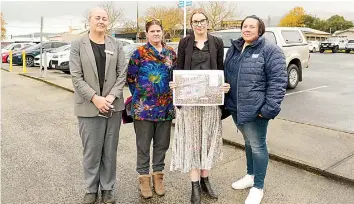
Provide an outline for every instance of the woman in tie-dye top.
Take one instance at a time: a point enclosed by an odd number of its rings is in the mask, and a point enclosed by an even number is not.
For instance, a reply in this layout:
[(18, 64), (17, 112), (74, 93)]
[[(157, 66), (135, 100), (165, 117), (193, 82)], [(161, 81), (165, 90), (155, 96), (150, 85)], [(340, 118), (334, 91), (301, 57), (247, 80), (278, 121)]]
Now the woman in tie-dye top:
[(163, 183), (163, 175), (165, 154), (169, 147), (170, 139), (171, 124), (174, 117), (174, 109), (172, 96), (172, 92), (169, 86), (169, 82), (172, 81), (172, 72), (176, 65), (176, 54), (174, 50), (162, 42), (163, 30), (162, 25), (160, 20), (154, 19), (146, 22), (146, 34), (148, 42), (134, 51), (129, 62), (127, 78), (130, 91), (132, 95), (132, 116), (134, 120), (134, 127), (136, 135), (137, 157), (137, 167), (136, 169), (139, 174), (140, 190), (143, 198), (152, 198), (152, 189), (150, 185), (151, 177), (149, 170), (150, 168), (150, 150), (151, 140), (153, 140), (153, 172), (152, 176), (155, 193), (159, 195), (164, 195), (165, 191)]
[(172, 92), (169, 86), (169, 83), (172, 79), (172, 71), (176, 65), (176, 54), (173, 48), (161, 43), (161, 49), (160, 53), (149, 41), (148, 43), (137, 48), (132, 55), (129, 62), (127, 78), (130, 91), (132, 95), (132, 115), (135, 120), (160, 121), (172, 120), (174, 116), (174, 107), (172, 103)]

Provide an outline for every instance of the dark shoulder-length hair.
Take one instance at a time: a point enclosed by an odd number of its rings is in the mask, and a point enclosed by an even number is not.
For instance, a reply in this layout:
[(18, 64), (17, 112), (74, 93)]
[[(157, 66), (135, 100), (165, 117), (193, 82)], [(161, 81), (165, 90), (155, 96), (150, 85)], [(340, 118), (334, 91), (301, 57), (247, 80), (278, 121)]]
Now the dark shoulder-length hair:
[(261, 20), (258, 16), (254, 15), (250, 15), (250, 16), (245, 17), (243, 21), (241, 23), (241, 30), (242, 30), (244, 22), (245, 22), (245, 20), (250, 18), (254, 19), (258, 21), (258, 24), (259, 36), (262, 36), (265, 32), (265, 25), (263, 21), (264, 20)]

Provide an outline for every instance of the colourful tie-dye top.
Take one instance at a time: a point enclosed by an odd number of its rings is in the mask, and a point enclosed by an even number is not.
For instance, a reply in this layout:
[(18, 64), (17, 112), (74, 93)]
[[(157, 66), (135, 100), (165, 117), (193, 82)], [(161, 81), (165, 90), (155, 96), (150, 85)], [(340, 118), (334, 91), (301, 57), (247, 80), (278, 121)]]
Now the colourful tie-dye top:
[(174, 119), (174, 109), (171, 89), (169, 87), (169, 82), (172, 81), (172, 72), (176, 65), (176, 54), (172, 47), (170, 47), (164, 44), (161, 53), (157, 50), (149, 43), (137, 48), (131, 56), (128, 67), (127, 80), (132, 97), (132, 115), (135, 120), (162, 121)]

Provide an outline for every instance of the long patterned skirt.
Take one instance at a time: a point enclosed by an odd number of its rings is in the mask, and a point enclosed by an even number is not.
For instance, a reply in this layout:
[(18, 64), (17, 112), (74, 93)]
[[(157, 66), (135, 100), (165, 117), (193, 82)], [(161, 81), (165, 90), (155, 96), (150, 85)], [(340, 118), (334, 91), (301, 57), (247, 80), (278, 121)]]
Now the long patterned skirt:
[(222, 132), (221, 111), (218, 106), (192, 107), (186, 106), (176, 110), (176, 114), (175, 129), (172, 148), (171, 171), (178, 170), (184, 173), (188, 172), (192, 169), (199, 169), (210, 170), (213, 165), (219, 160), (222, 159)]

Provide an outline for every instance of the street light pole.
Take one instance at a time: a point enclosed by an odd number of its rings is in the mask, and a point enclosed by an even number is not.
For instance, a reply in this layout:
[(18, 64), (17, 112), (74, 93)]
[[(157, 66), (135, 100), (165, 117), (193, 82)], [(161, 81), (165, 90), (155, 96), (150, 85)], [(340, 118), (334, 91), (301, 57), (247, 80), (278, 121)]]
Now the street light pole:
[(187, 13), (186, 4), (186, 0), (184, 0), (184, 37), (186, 37), (186, 17)]

